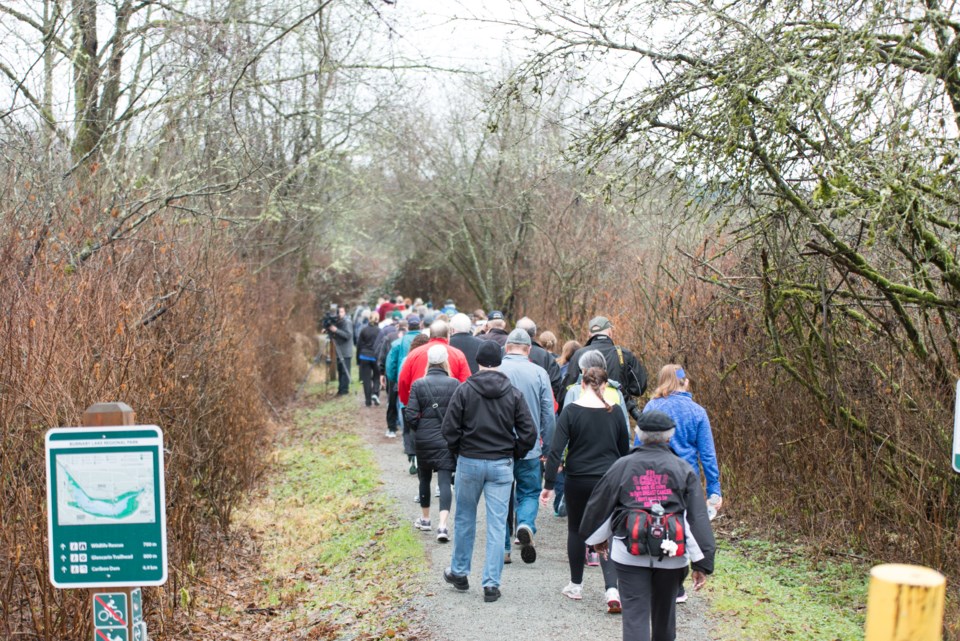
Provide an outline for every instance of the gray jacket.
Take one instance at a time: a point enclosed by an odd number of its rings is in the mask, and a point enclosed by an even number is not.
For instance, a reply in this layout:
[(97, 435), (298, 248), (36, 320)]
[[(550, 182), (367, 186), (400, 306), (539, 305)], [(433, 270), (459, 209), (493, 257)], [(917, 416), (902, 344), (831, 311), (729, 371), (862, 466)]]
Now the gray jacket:
[(556, 418), (551, 383), (546, 371), (541, 367), (531, 362), (527, 357), (520, 354), (508, 354), (503, 357), (499, 370), (509, 378), (513, 386), (519, 389), (526, 402), (537, 430), (538, 439), (536, 445), (524, 458), (527, 460), (549, 455), (549, 448), (553, 438)]
[(329, 335), (335, 342), (339, 357), (350, 361), (354, 352), (353, 331), (352, 322), (346, 316), (338, 320), (332, 327), (336, 330)]

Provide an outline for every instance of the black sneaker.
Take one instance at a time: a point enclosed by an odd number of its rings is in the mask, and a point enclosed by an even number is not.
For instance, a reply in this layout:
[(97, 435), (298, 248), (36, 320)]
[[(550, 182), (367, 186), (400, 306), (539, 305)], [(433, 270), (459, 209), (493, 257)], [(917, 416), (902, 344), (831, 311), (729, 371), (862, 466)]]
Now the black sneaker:
[(525, 524), (521, 524), (517, 529), (517, 538), (521, 547), (521, 558), (525, 563), (530, 564), (536, 562), (537, 554), (533, 542), (533, 536), (531, 528)]
[(483, 588), (485, 602), (493, 602), (497, 601), (501, 597), (501, 593), (498, 587), (492, 586), (487, 586)]
[(469, 587), (468, 577), (466, 576), (453, 574), (450, 568), (446, 568), (443, 572), (443, 577), (446, 582), (454, 586), (459, 591), (467, 591)]

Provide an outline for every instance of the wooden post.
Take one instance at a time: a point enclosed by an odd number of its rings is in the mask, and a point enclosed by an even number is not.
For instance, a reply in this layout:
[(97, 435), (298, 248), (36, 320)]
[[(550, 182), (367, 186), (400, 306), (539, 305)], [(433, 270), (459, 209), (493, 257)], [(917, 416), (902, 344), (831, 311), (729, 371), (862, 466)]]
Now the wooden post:
[[(130, 406), (121, 402), (111, 402), (109, 403), (95, 403), (85, 410), (82, 423), (84, 427), (96, 427), (129, 426), (135, 425), (135, 412)], [(103, 588), (93, 588), (89, 590), (91, 601), (94, 593), (103, 592), (121, 592), (127, 594), (128, 615), (126, 623), (127, 629), (127, 639), (134, 640), (133, 617), (129, 615), (132, 608), (131, 601), (131, 592), (137, 588), (127, 587), (105, 587)]]
[(946, 578), (938, 572), (932, 569), (920, 566), (897, 564), (886, 564), (874, 567), (871, 571), (868, 599), (865, 641), (941, 641), (944, 611)]

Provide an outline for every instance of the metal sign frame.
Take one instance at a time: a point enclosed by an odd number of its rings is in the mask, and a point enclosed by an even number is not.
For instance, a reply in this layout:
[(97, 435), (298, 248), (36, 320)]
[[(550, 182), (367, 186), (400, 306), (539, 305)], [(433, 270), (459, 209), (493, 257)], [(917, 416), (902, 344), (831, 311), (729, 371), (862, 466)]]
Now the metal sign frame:
[[(165, 510), (165, 484), (162, 431), (156, 426), (128, 426), (111, 427), (77, 427), (53, 428), (46, 433), (45, 444), (49, 573), (51, 582), (55, 588), (93, 588), (159, 586), (166, 582), (168, 574), (166, 517)], [(106, 457), (131, 454), (147, 455), (152, 464), (154, 517), (151, 522), (119, 523), (99, 522), (65, 525), (60, 523), (59, 490), (64, 480), (58, 469), (58, 458), (73, 455)], [(111, 509), (110, 501), (84, 494), (82, 500)], [(80, 494), (84, 492), (64, 468), (64, 474)], [(92, 571), (102, 567), (116, 568), (116, 572)], [(120, 511), (122, 495), (112, 501)], [(108, 556), (119, 560), (107, 561)]]

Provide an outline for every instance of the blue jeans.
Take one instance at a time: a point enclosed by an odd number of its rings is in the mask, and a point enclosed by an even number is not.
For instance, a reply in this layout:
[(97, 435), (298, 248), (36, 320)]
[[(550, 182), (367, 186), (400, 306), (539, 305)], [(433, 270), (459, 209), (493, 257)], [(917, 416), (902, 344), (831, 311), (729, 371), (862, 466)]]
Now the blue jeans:
[(477, 508), (482, 493), (486, 507), (486, 544), (482, 580), (482, 587), (499, 587), (503, 564), (503, 555), (499, 542), (503, 539), (506, 528), (507, 511), (513, 477), (513, 458), (490, 460), (468, 458), (460, 455), (457, 462), (456, 481), (456, 510), (454, 524), (451, 572), (456, 575), (469, 576), (476, 533)]
[[(532, 532), (536, 533), (535, 523), (539, 508), (539, 498), (541, 490), (541, 466), (538, 458), (517, 460), (514, 463), (514, 477), (516, 482), (515, 495), (515, 514), (516, 526), (524, 524), (530, 527)], [(505, 551), (510, 552), (511, 546), (512, 532), (508, 531), (505, 534)]]

